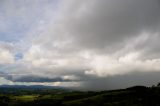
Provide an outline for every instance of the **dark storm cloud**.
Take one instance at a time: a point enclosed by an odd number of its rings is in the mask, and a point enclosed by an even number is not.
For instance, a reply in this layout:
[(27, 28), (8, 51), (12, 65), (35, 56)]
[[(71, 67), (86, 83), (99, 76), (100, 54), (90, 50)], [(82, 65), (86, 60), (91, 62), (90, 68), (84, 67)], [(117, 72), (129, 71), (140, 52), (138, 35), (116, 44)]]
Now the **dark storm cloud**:
[(17, 77), (9, 75), (4, 77), (5, 78), (8, 80), (15, 82), (38, 82), (42, 83), (47, 82), (71, 82), (76, 80), (67, 79), (64, 79), (60, 77), (51, 78), (39, 76), (32, 76), (34, 75), (30, 76), (23, 76)]
[[(99, 49), (107, 47), (111, 47), (114, 49), (119, 49), (121, 48), (116, 48), (118, 46), (123, 47), (125, 43), (124, 44), (125, 40), (131, 39), (140, 35), (141, 33), (146, 32), (150, 32), (152, 33), (159, 32), (160, 24), (160, 13), (159, 15), (160, 8), (160, 4), (159, 0), (100, 0), (102, 1), (96, 0), (94, 0), (90, 1), (84, 1), (80, 2), (77, 8), (72, 5), (76, 5), (76, 0), (71, 6), (69, 12), (74, 8), (74, 10), (68, 15), (72, 15), (71, 16), (65, 17), (66, 27), (67, 32), (69, 32), (76, 39), (75, 42), (79, 44), (80, 47), (82, 47), (90, 49)], [(114, 47), (116, 44), (115, 48)]]
[[(160, 48), (155, 43), (152, 45), (153, 42), (157, 42), (160, 38), (159, 32), (160, 26), (160, 13), (159, 15), (160, 7), (160, 1), (158, 0), (100, 0), (102, 1), (96, 0), (87, 0), (77, 1), (71, 0), (69, 1), (64, 1), (65, 7), (62, 12), (60, 16), (61, 18), (53, 25), (49, 25), (49, 27), (46, 31), (39, 42), (40, 42), (41, 47), (50, 51), (60, 52), (61, 57), (66, 55), (65, 52), (70, 54), (78, 51), (79, 49), (84, 50), (99, 50), (103, 53), (114, 53), (122, 49), (127, 45), (133, 45), (134, 50), (150, 49), (151, 52)], [(132, 44), (134, 38), (135, 39), (142, 35), (143, 33), (147, 33), (149, 37), (144, 41), (138, 41), (137, 45)], [(72, 43), (61, 47), (54, 46), (53, 41), (58, 43), (61, 46), (65, 41), (72, 39)], [(158, 34), (158, 37), (153, 35)], [(44, 35), (48, 37), (44, 38)]]

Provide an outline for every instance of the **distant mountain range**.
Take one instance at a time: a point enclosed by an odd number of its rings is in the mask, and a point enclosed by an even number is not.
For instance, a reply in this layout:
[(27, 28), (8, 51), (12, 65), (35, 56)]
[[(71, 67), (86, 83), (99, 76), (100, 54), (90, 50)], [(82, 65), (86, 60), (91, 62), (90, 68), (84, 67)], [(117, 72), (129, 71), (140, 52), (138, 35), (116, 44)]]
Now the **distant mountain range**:
[(70, 92), (73, 90), (62, 87), (56, 86), (52, 86), (36, 85), (0, 85), (0, 94), (6, 94), (21, 95), (25, 95), (32, 94), (30, 95), (35, 94), (47, 94), (45, 95), (50, 94), (55, 94), (65, 92)]
[(0, 85), (0, 88), (13, 88), (26, 89), (65, 89), (63, 87), (55, 86), (51, 86), (37, 85)]

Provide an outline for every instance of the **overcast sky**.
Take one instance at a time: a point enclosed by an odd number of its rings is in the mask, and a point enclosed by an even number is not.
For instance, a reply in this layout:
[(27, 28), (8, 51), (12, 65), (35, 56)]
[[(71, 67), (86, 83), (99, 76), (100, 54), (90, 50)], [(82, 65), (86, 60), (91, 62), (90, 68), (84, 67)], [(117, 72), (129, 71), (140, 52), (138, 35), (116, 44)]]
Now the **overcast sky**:
[(80, 89), (94, 90), (111, 89), (123, 88), (136, 85), (143, 85), (150, 86), (159, 82), (160, 82), (160, 12), (160, 0), (0, 0), (0, 85), (6, 84), (13, 85), (46, 85), (55, 86), (76, 87)]

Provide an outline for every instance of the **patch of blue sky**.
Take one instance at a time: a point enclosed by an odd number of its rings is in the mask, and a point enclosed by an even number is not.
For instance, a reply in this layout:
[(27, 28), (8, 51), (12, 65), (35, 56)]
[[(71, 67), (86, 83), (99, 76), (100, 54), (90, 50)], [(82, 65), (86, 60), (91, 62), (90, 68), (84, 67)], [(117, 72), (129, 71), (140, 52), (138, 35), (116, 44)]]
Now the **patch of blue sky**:
[(0, 32), (0, 41), (8, 42), (15, 43), (13, 42), (18, 42), (19, 40), (23, 38), (25, 33), (23, 32), (17, 32), (19, 31), (15, 32), (10, 31), (6, 32)]
[(18, 60), (23, 59), (23, 53), (16, 53), (15, 56), (15, 60)]

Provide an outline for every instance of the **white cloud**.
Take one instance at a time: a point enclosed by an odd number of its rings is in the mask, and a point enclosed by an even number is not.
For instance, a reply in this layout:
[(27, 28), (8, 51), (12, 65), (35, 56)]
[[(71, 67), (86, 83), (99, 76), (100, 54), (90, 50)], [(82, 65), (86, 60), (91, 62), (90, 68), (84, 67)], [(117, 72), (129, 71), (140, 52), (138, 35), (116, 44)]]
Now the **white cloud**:
[(13, 85), (13, 82), (4, 78), (5, 77), (0, 77), (0, 85), (6, 85), (4, 84)]
[(94, 75), (102, 77), (118, 75), (122, 75), (127, 74), (134, 72), (139, 72), (160, 71), (160, 59), (143, 60), (139, 59), (140, 53), (130, 53), (123, 56), (116, 58), (113, 56), (94, 56), (92, 61), (90, 65), (91, 65), (91, 69), (85, 71), (85, 74), (90, 75)]
[(6, 43), (2, 42), (0, 44), (0, 64), (11, 64), (15, 62), (14, 57), (14, 55), (12, 51), (13, 51), (13, 45), (11, 44)]

